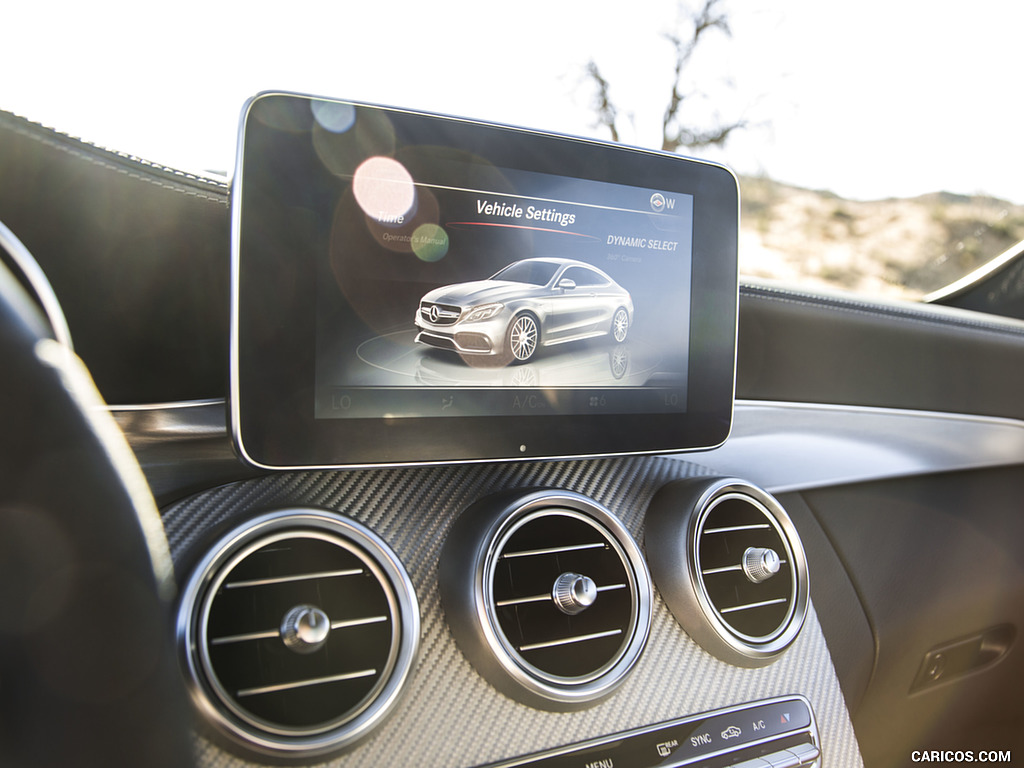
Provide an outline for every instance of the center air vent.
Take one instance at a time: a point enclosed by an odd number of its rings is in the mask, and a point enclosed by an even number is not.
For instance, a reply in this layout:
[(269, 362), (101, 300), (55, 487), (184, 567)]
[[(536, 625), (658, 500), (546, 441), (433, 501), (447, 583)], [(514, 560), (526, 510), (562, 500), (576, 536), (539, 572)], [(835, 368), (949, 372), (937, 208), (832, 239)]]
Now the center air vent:
[(653, 576), (669, 607), (687, 632), (709, 652), (740, 666), (760, 666), (770, 663), (794, 641), (802, 626), (809, 598), (806, 560), (800, 539), (786, 512), (774, 498), (759, 488), (738, 480), (701, 480), (680, 481), (665, 487), (653, 498), (647, 517), (646, 547)]
[(593, 702), (615, 690), (635, 663), (645, 643), (650, 625), (650, 581), (638, 549), (621, 524), (609, 512), (582, 496), (559, 490), (500, 495), (475, 504), (457, 520), (441, 554), (440, 573), (442, 596), (453, 635), (472, 663), (496, 688), (521, 701), (551, 709), (575, 709)]
[(315, 510), (288, 510), (265, 515), (224, 536), (198, 566), (186, 588), (179, 614), (179, 636), (197, 705), (217, 729), (235, 743), (266, 755), (281, 757), (311, 757), (341, 749), (365, 735), (391, 709), (408, 674), (418, 640), (418, 610), (409, 580), (394, 554), (374, 534), (351, 520)]

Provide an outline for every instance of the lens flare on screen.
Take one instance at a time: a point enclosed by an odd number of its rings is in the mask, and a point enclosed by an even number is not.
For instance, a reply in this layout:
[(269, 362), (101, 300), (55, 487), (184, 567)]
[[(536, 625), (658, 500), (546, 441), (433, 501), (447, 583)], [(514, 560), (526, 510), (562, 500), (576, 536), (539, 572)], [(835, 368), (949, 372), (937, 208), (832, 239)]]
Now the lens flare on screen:
[(415, 229), (411, 237), (411, 246), (413, 251), (420, 260), (427, 262), (436, 262), (445, 256), (449, 247), (449, 238), (444, 229), (436, 224), (427, 223), (421, 225)]
[(310, 104), (310, 108), (318, 124), (326, 130), (332, 133), (343, 133), (352, 128), (356, 119), (356, 109), (352, 104), (312, 100)]
[(391, 158), (376, 155), (364, 161), (355, 171), (352, 188), (355, 198), (363, 212), (371, 219), (384, 224), (402, 224), (415, 204), (416, 192), (412, 176), (401, 163)]

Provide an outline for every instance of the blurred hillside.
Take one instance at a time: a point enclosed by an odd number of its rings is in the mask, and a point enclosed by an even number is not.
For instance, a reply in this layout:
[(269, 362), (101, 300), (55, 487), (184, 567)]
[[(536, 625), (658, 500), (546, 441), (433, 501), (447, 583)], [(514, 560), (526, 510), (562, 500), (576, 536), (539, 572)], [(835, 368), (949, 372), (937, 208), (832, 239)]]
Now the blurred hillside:
[(741, 177), (741, 203), (740, 270), (743, 275), (775, 279), (812, 286), (831, 287), (871, 294), (916, 299), (959, 278), (993, 258), (1024, 237), (1024, 207), (985, 196), (964, 196), (941, 192), (913, 198), (864, 201), (845, 200), (829, 192), (808, 190), (783, 184), (761, 177)]

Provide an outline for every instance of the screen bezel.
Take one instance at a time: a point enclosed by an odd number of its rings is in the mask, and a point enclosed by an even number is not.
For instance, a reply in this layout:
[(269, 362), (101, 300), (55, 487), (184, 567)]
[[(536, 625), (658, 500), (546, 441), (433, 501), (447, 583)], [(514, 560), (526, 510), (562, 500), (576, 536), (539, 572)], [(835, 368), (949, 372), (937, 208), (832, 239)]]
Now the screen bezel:
[(691, 295), (681, 298), (691, 303), (687, 409), (682, 413), (348, 419), (315, 419), (315, 328), (316, 264), (293, 256), (259, 260), (245, 253), (245, 165), (259, 160), (248, 153), (251, 109), (262, 99), (334, 100), (283, 92), (266, 92), (249, 99), (243, 109), (231, 199), (232, 237), (230, 416), (236, 451), (249, 463), (265, 469), (366, 467), (647, 454), (709, 448), (723, 443), (731, 428), (735, 375), (738, 278), (737, 268), (739, 195), (737, 178), (724, 166), (674, 155), (597, 141), (351, 101), (356, 108), (382, 110), (399, 119), (442, 121), (454, 145), (477, 149), (497, 166), (623, 184), (640, 177), (643, 186), (694, 196)]

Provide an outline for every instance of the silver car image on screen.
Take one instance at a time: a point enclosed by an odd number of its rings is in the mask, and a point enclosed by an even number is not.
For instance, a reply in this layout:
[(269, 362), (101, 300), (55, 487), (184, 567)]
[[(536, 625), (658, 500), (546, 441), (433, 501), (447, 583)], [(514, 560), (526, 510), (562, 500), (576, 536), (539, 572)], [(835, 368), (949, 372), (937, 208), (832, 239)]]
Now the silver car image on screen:
[(531, 258), (512, 263), (488, 279), (445, 286), (430, 291), (421, 299), (415, 321), (418, 331), (415, 342), (459, 353), (467, 362), (488, 361), (500, 365), (530, 361), (539, 348), (606, 335), (619, 344), (625, 340), (632, 322), (634, 309), (630, 294), (602, 271), (584, 262), (560, 258)]

